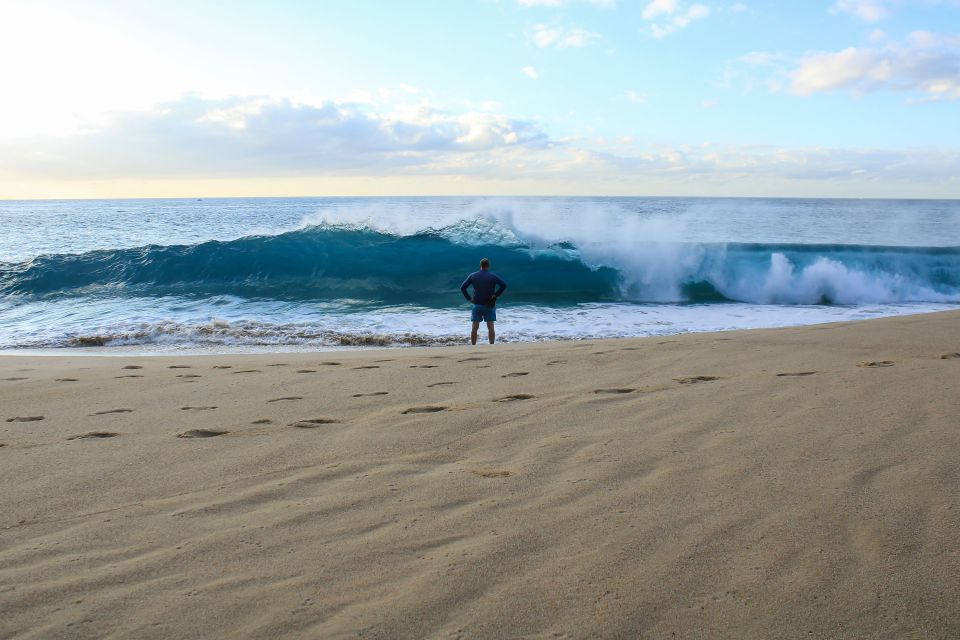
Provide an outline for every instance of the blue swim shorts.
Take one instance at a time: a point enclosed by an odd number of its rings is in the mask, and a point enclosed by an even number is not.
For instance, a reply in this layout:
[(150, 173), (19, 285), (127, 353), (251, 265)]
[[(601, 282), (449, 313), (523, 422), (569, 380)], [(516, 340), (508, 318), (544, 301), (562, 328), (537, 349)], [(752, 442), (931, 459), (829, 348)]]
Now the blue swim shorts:
[(496, 308), (485, 305), (473, 304), (471, 315), (472, 322), (496, 322)]

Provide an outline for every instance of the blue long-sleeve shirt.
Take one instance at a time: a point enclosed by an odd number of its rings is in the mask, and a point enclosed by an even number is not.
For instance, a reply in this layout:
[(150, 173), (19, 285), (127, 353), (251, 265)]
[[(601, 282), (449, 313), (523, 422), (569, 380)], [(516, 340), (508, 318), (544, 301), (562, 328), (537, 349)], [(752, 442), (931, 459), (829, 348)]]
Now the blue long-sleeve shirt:
[[(487, 270), (481, 270), (473, 273), (468, 276), (461, 286), (461, 291), (466, 299), (476, 304), (488, 305), (494, 295), (499, 297), (507, 287), (507, 283), (494, 273)], [(473, 296), (470, 295), (467, 290), (472, 284), (473, 288)]]

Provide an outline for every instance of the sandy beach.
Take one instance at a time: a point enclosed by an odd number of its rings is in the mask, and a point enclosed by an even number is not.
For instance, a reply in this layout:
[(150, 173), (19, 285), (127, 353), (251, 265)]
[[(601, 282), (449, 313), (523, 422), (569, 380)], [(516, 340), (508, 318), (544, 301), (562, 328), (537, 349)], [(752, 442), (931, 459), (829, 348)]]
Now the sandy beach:
[(827, 325), (628, 340), (237, 356), (121, 357), (2, 357), (0, 365), (0, 638), (957, 638), (960, 630), (960, 312)]

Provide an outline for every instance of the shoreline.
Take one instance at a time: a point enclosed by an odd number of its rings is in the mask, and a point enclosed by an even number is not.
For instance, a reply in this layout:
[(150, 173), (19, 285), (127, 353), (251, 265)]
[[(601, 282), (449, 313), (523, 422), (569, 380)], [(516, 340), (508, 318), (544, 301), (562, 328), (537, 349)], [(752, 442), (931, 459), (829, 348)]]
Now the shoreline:
[[(251, 355), (359, 352), (388, 350), (431, 349), (451, 347), (469, 347), (469, 326), (465, 325), (462, 344), (451, 341), (456, 337), (452, 335), (436, 337), (443, 342), (422, 345), (382, 344), (314, 345), (310, 344), (272, 345), (234, 345), (188, 346), (172, 344), (97, 346), (41, 347), (0, 349), (0, 358), (11, 357), (21, 358), (38, 357), (181, 357), (216, 356), (241, 357)], [(509, 345), (513, 346), (551, 344), (561, 345), (586, 341), (619, 341), (661, 339), (679, 336), (773, 330), (820, 326), (830, 324), (843, 324), (890, 318), (912, 317), (955, 312), (960, 312), (960, 306), (943, 303), (944, 308), (922, 310), (860, 318), (807, 322), (793, 324), (751, 327), (698, 330), (682, 330), (677, 332), (646, 335), (598, 337), (565, 337), (529, 340), (504, 340), (504, 330), (498, 327), (498, 347)], [(379, 339), (386, 336), (377, 335), (372, 337)]]
[(960, 553), (958, 393), (960, 386), (960, 310), (850, 322), (639, 338), (540, 343), (232, 355), (0, 357), (0, 637), (516, 637), (856, 637), (960, 634)]

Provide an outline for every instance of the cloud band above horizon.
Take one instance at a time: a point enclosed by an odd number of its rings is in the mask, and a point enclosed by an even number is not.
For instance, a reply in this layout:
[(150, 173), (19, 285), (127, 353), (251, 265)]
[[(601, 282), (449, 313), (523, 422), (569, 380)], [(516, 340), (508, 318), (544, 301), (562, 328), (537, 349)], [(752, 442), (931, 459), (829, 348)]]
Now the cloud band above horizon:
[(453, 178), (482, 185), (484, 181), (549, 185), (554, 181), (580, 181), (588, 192), (597, 188), (622, 192), (624, 186), (652, 181), (675, 185), (738, 183), (743, 186), (752, 181), (793, 181), (820, 184), (911, 181), (954, 187), (960, 174), (960, 152), (927, 150), (788, 148), (758, 145), (645, 145), (630, 141), (554, 140), (535, 123), (490, 113), (470, 112), (456, 114), (425, 106), (399, 106), (389, 112), (358, 103), (299, 104), (288, 99), (241, 97), (214, 100), (188, 96), (144, 112), (121, 112), (97, 128), (67, 136), (33, 138), (0, 143), (0, 182), (21, 180), (212, 179), (319, 176)]

